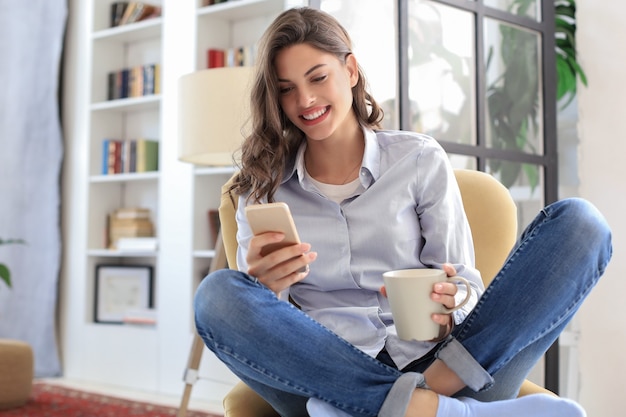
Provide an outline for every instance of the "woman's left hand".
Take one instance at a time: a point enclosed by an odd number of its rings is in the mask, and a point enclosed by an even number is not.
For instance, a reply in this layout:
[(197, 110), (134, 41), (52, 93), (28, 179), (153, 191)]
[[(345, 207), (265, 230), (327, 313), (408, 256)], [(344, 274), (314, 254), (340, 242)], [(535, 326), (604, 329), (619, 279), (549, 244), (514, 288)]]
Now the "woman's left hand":
[[(456, 284), (449, 282), (442, 282), (434, 284), (433, 291), (431, 294), (431, 299), (436, 302), (443, 304), (447, 308), (453, 308), (456, 304), (455, 296), (457, 292), (457, 288)], [(449, 331), (452, 328), (452, 319), (451, 314), (443, 314), (433, 314), (431, 319), (442, 326), (447, 326)], [(456, 276), (456, 269), (451, 264), (445, 263), (442, 267), (448, 277)]]

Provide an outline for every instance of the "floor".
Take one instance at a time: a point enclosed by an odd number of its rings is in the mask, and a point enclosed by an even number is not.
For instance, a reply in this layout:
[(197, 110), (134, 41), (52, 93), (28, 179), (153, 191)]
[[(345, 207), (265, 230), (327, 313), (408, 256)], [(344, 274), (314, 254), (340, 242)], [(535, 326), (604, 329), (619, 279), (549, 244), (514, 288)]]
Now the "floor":
[[(104, 395), (112, 396), (166, 406), (175, 407), (179, 407), (181, 399), (179, 396), (170, 396), (142, 391), (135, 391), (106, 385), (102, 385), (89, 382), (68, 379), (66, 378), (46, 378), (37, 380), (39, 381), (85, 391), (94, 392)], [(203, 401), (192, 399), (189, 405), (189, 410), (201, 411), (219, 414), (224, 413), (221, 405)]]

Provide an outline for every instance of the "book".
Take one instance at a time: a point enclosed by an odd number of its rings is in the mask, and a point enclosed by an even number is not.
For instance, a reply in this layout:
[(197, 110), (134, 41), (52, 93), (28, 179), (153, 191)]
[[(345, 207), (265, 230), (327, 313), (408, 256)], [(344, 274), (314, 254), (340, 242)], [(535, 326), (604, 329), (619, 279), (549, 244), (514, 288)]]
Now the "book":
[(147, 208), (135, 207), (128, 207), (124, 208), (120, 208), (116, 210), (112, 214), (115, 219), (149, 219), (151, 215), (151, 211)]
[(127, 6), (121, 19), (120, 20), (119, 25), (123, 25), (138, 22), (145, 19), (160, 16), (161, 14), (161, 7), (153, 4), (142, 2), (130, 2)]
[(213, 48), (209, 48), (207, 52), (207, 68), (219, 68), (225, 66), (225, 51), (221, 49)]
[(160, 78), (161, 74), (161, 68), (160, 64), (156, 63), (158, 64), (154, 64), (154, 94), (160, 94), (161, 92), (161, 82)]
[(158, 140), (148, 139), (133, 139), (125, 140), (106, 138), (102, 140), (101, 175), (107, 175), (125, 173), (138, 173), (154, 171), (158, 171), (159, 144)]
[(155, 64), (149, 64), (142, 67), (143, 77), (143, 95), (149, 95), (154, 94), (155, 90), (155, 84), (154, 86), (155, 81), (154, 74)]
[(137, 139), (136, 150), (136, 172), (141, 172), (158, 171), (158, 151), (159, 145), (158, 141), (146, 139)]
[(116, 84), (117, 72), (109, 72), (107, 75), (108, 79), (107, 80), (107, 100), (113, 100), (117, 98), (116, 95)]
[(143, 66), (136, 66), (129, 69), (128, 97), (138, 97), (144, 95), (143, 69)]
[(108, 173), (108, 163), (109, 147), (109, 143), (110, 139), (103, 139), (102, 144), (102, 148), (101, 169), (101, 174), (103, 175), (107, 175)]
[(159, 17), (162, 15), (162, 7), (157, 5), (153, 5), (151, 4), (140, 16), (137, 21), (140, 21), (149, 19)]
[(110, 223), (111, 236), (111, 240), (117, 246), (117, 239), (124, 237), (153, 237), (153, 227), (152, 222), (148, 219), (139, 219), (130, 221), (120, 222), (112, 219)]
[(121, 75), (120, 74), (121, 79), (119, 82), (119, 97), (117, 98), (127, 98), (129, 95), (130, 70), (129, 68), (125, 68), (120, 71)]
[(129, 172), (132, 173), (136, 172), (136, 146), (137, 142), (133, 140), (132, 140), (128, 142), (129, 154)]
[(158, 73), (159, 69), (159, 64), (146, 64), (109, 72), (107, 75), (107, 100), (113, 100), (130, 97), (136, 97), (159, 93), (158, 85), (160, 74)]
[(118, 26), (129, 3), (130, 2), (124, 1), (117, 1), (110, 4), (110, 26), (113, 27)]
[(255, 46), (247, 45), (245, 46), (233, 47), (225, 49), (213, 48), (209, 48), (206, 53), (207, 57), (207, 68), (231, 67), (244, 66), (254, 66), (256, 58), (256, 50)]
[(119, 21), (118, 25), (123, 25), (129, 23), (130, 18), (137, 6), (137, 2), (129, 2), (124, 11), (124, 13)]
[[(108, 247), (112, 249), (119, 249), (118, 245), (120, 240), (124, 238), (150, 238), (154, 237), (154, 227), (150, 217), (151, 214), (150, 209), (135, 207), (119, 208), (112, 212), (108, 217)], [(125, 241), (126, 247), (134, 245), (135, 249), (131, 250), (139, 250), (138, 246), (140, 243), (147, 246), (157, 244), (151, 241)]]
[(103, 139), (102, 175), (108, 175), (121, 173), (123, 172), (122, 161), (122, 153), (123, 141), (115, 139)]

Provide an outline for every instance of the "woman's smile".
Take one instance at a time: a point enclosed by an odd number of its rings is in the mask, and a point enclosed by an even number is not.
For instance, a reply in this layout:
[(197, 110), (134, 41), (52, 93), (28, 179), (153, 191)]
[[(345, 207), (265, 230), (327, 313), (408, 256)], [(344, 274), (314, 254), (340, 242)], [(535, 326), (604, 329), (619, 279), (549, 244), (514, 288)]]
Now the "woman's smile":
[(327, 118), (330, 112), (329, 111), (331, 106), (326, 106), (324, 107), (318, 107), (314, 109), (308, 111), (300, 115), (300, 118), (305, 125), (313, 125), (321, 122)]

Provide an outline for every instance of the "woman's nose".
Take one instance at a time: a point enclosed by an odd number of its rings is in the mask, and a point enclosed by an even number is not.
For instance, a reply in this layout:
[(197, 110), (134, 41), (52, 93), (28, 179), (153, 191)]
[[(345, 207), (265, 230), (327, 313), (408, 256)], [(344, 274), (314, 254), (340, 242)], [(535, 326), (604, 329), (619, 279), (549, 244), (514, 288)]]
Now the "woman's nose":
[(311, 90), (307, 89), (301, 89), (300, 91), (299, 89), (298, 102), (299, 106), (304, 107), (308, 107), (312, 105), (315, 101), (315, 99), (314, 95)]

